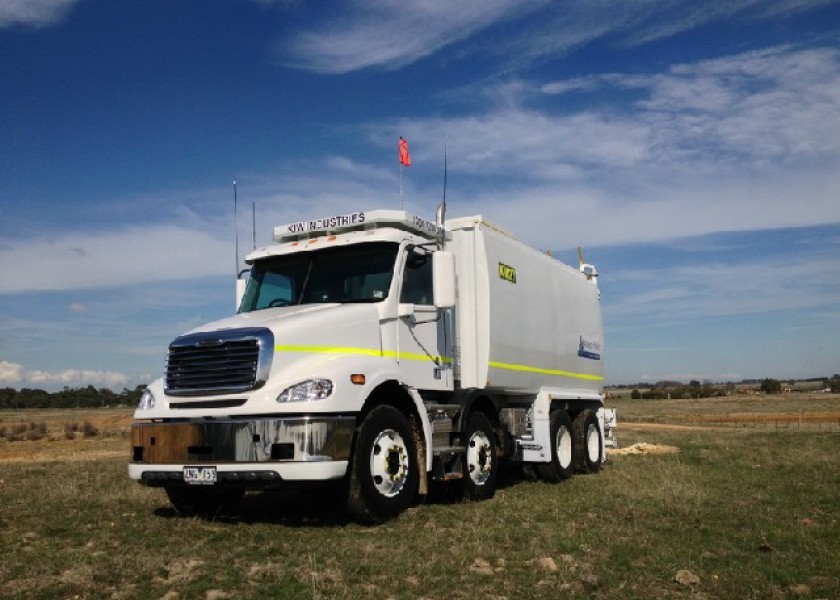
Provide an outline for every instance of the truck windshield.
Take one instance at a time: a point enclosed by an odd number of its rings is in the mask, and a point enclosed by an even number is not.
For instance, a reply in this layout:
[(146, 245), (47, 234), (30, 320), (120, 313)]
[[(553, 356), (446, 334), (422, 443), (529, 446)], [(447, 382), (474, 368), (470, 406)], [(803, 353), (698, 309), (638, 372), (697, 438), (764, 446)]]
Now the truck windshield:
[(248, 312), (274, 307), (318, 303), (378, 302), (388, 297), (398, 246), (393, 243), (378, 242), (265, 258), (254, 263), (239, 312)]

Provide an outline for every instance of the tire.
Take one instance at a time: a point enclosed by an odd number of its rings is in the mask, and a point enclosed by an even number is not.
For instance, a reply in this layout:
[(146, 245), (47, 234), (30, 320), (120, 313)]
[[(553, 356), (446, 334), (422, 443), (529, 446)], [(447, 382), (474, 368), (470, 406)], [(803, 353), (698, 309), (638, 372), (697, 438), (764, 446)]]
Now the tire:
[(180, 516), (188, 517), (195, 515), (206, 517), (214, 517), (232, 512), (241, 500), (245, 492), (244, 488), (226, 488), (222, 489), (209, 487), (177, 485), (179, 486), (166, 486), (165, 490), (169, 500)]
[(391, 406), (383, 405), (373, 409), (357, 429), (349, 479), (347, 506), (350, 514), (355, 520), (365, 523), (379, 524), (395, 517), (414, 503), (417, 495), (419, 476), (414, 437), (410, 424), (403, 414)]
[(462, 458), (463, 474), (462, 484), (464, 498), (471, 500), (486, 500), (492, 498), (495, 493), (499, 467), (497, 452), (497, 442), (494, 430), (487, 416), (477, 411), (469, 416), (463, 438), (466, 451)]
[(578, 472), (585, 473), (596, 473), (601, 469), (603, 446), (602, 433), (595, 412), (585, 409), (575, 419), (572, 427), (574, 443), (574, 452), (576, 459)]
[(571, 477), (575, 469), (575, 451), (573, 437), (572, 422), (568, 414), (562, 410), (551, 411), (550, 418), (551, 461), (547, 463), (536, 463), (537, 471), (541, 479), (548, 482), (557, 483), (565, 480)]

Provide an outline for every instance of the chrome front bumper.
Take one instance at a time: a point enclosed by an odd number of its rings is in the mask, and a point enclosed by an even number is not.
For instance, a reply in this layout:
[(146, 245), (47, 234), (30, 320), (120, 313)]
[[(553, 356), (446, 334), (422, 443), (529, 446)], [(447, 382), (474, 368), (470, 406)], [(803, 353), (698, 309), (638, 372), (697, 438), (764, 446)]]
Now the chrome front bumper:
[(132, 478), (153, 485), (176, 479), (185, 465), (216, 465), (220, 472), (240, 473), (257, 473), (259, 478), (274, 481), (291, 478), (305, 480), (332, 479), (343, 476), (349, 459), (356, 420), (354, 416), (326, 416), (252, 419), (194, 420), (171, 422), (152, 422), (138, 421), (132, 424), (131, 433), (132, 459), (128, 471)]

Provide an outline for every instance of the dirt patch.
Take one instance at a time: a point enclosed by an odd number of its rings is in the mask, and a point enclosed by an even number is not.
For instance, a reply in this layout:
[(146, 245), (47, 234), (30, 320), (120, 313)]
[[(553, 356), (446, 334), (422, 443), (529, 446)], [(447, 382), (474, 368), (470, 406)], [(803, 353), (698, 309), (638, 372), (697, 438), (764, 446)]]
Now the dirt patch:
[(624, 448), (612, 449), (607, 453), (611, 456), (620, 455), (641, 455), (670, 454), (679, 452), (679, 448), (674, 446), (646, 443), (648, 442), (641, 442)]

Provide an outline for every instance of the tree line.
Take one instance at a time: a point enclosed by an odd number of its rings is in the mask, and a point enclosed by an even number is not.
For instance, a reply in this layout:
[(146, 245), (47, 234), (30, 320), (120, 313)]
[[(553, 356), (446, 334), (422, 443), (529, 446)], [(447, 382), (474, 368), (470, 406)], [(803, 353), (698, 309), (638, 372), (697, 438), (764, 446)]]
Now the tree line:
[[(695, 399), (724, 396), (734, 393), (737, 389), (734, 383), (721, 384), (701, 383), (693, 379), (689, 384), (685, 384), (677, 382), (660, 382), (651, 386), (646, 390), (633, 389), (631, 398), (636, 399)], [(767, 378), (759, 381), (758, 390), (765, 394), (781, 394), (784, 388), (783, 384), (779, 379)], [(823, 378), (821, 389), (829, 390), (833, 393), (840, 393), (840, 376), (835, 374), (832, 378)], [(790, 382), (791, 387), (794, 382)]]
[(65, 387), (60, 391), (51, 393), (41, 389), (24, 388), (18, 391), (10, 387), (0, 388), (0, 409), (59, 408), (97, 408), (123, 406), (136, 406), (143, 391), (146, 386), (141, 384), (132, 390), (125, 388), (119, 393), (106, 388), (96, 388), (90, 385), (86, 387), (76, 388)]

